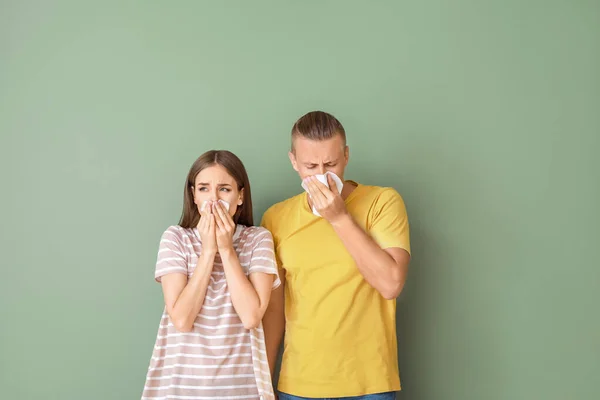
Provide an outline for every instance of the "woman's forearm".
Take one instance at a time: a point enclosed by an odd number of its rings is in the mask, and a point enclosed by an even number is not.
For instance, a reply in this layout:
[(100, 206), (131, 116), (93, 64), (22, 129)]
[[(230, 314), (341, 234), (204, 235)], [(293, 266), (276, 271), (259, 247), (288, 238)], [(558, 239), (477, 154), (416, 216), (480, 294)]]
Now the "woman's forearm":
[(252, 329), (259, 326), (267, 306), (267, 304), (261, 304), (260, 298), (257, 292), (245, 273), (234, 250), (232, 249), (221, 253), (225, 275), (228, 284), (232, 302), (234, 308), (246, 329)]
[(185, 287), (171, 308), (167, 310), (172, 321), (177, 330), (183, 332), (187, 332), (191, 331), (195, 320), (202, 307), (209, 282), (214, 263), (215, 253), (202, 253), (199, 258), (193, 274), (189, 279)]

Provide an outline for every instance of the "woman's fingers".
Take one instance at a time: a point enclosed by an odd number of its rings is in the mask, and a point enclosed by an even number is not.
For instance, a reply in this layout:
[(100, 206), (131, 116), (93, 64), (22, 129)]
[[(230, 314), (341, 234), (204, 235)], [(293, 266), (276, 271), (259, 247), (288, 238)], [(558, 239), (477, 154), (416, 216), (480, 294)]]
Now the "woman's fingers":
[(197, 225), (197, 229), (202, 232), (205, 229), (206, 225), (206, 219), (204, 213), (201, 213), (200, 215), (200, 219)]
[(231, 232), (232, 231), (235, 224), (232, 219), (228, 212), (222, 205), (217, 203), (216, 205), (215, 203), (215, 212), (219, 217), (221, 221), (223, 227), (227, 232)]
[(219, 214), (215, 214), (214, 217), (216, 224), (219, 229), (219, 230), (223, 231), (225, 230), (225, 226), (220, 215)]
[(215, 231), (215, 220), (214, 215), (210, 214), (207, 216), (208, 224), (208, 232), (212, 232), (211, 233)]

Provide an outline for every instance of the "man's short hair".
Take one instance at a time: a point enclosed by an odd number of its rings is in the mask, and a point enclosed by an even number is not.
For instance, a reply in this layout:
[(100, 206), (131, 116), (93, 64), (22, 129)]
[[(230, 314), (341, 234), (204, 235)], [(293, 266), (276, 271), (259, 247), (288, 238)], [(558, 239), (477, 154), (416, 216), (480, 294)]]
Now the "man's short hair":
[(291, 131), (292, 139), (292, 151), (295, 137), (303, 137), (310, 140), (322, 141), (332, 138), (337, 134), (341, 135), (345, 146), (346, 140), (346, 136), (345, 131), (341, 123), (331, 114), (321, 111), (313, 111), (304, 115), (295, 122)]

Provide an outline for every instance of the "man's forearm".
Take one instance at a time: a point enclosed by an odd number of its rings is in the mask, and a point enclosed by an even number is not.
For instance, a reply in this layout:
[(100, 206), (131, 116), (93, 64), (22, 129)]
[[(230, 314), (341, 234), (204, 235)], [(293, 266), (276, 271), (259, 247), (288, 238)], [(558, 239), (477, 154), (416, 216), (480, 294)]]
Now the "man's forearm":
[(285, 331), (285, 319), (283, 303), (283, 285), (272, 292), (270, 303), (263, 317), (263, 326), (267, 355), (271, 375), (273, 377), (281, 342)]

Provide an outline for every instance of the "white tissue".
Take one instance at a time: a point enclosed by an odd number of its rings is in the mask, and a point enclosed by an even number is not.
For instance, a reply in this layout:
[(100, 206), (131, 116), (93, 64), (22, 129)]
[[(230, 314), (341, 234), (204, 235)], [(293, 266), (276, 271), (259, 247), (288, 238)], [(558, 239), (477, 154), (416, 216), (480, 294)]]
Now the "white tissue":
[[(230, 206), (229, 203), (221, 199), (217, 201), (227, 210), (225, 211), (229, 211)], [(203, 202), (200, 211), (203, 212), (206, 206), (209, 202), (208, 200)]]
[[(338, 193), (341, 193), (343, 187), (343, 183), (339, 177), (333, 172), (328, 171), (324, 174), (314, 175), (318, 180), (330, 189), (329, 183), (327, 177), (329, 175), (332, 177), (337, 187)], [(320, 216), (319, 212), (318, 212), (313, 204), (312, 209), (313, 215)], [(308, 192), (307, 187), (303, 181), (302, 186), (304, 190)]]

